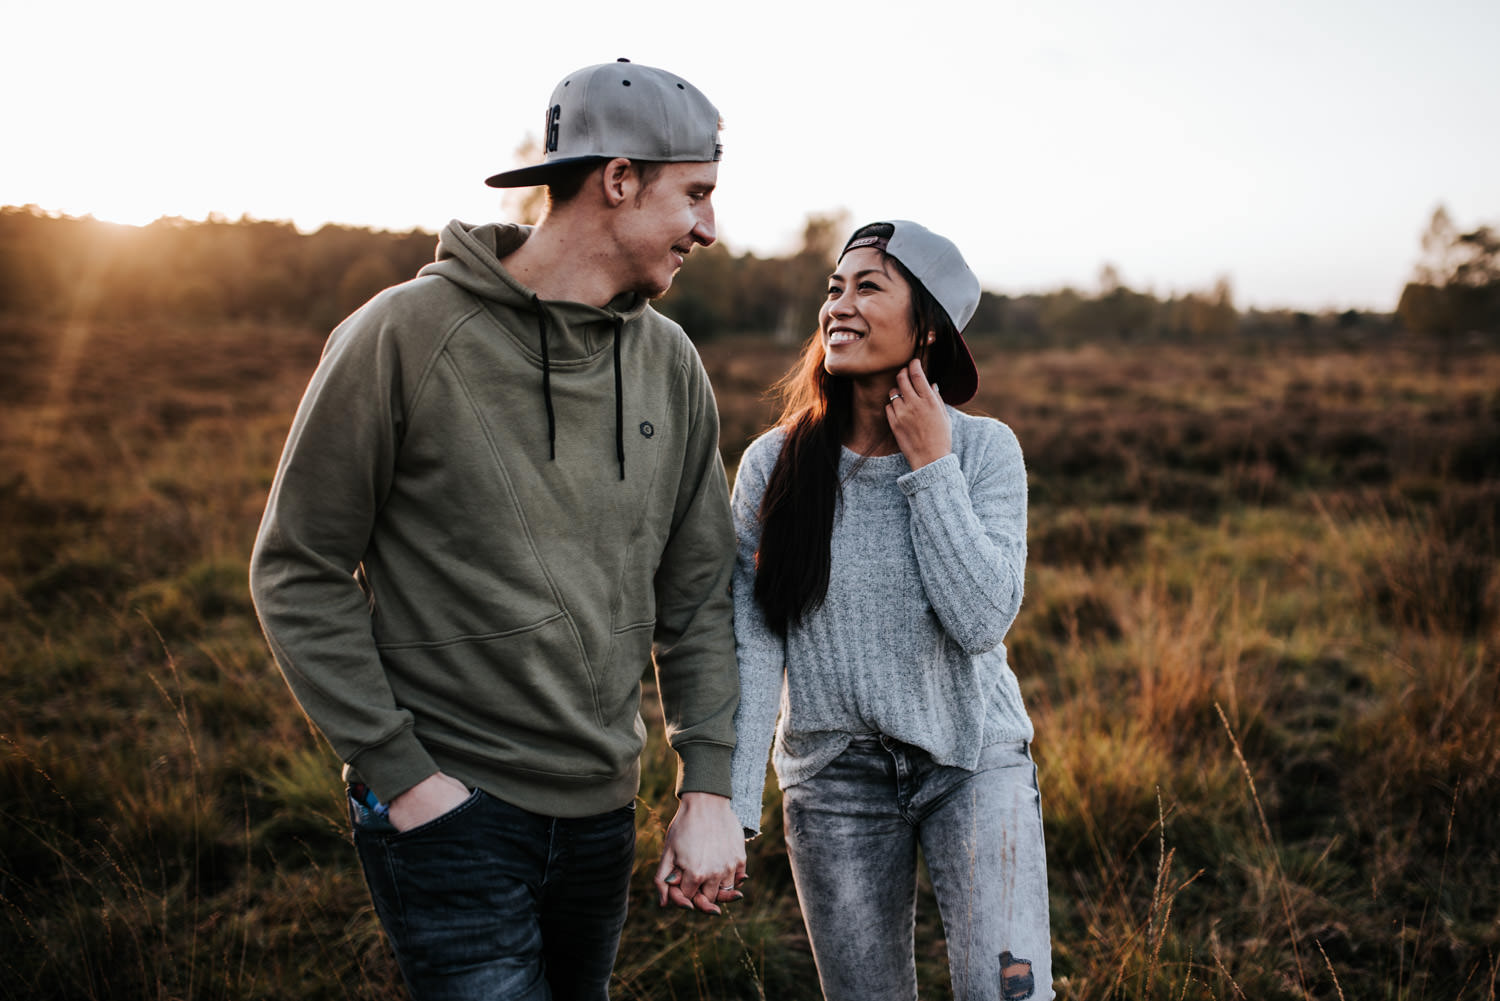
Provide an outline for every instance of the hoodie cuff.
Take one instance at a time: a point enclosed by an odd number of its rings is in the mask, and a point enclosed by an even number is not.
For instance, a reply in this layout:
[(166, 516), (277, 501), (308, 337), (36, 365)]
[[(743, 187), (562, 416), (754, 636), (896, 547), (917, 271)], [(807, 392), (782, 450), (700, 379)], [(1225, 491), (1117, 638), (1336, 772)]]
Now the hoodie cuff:
[(676, 792), (678, 797), (687, 792), (707, 792), (728, 798), (732, 796), (731, 766), (733, 747), (707, 743), (692, 743), (677, 748), (680, 760)]
[(382, 802), (390, 804), (397, 796), (441, 770), (411, 729), (406, 729), (383, 744), (366, 749), (348, 763)]

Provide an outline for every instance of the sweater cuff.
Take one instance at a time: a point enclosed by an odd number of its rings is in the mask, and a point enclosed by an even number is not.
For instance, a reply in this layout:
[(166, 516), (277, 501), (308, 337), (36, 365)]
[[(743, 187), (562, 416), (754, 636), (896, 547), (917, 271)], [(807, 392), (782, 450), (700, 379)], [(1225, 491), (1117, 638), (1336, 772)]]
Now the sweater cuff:
[(677, 748), (680, 760), (676, 792), (679, 797), (686, 792), (708, 792), (728, 798), (732, 796), (732, 746), (700, 742), (693, 742)]
[(733, 803), (733, 809), (737, 819), (741, 825), (746, 841), (751, 840), (760, 835), (763, 808), (759, 808), (755, 805), (736, 799)]
[(389, 804), (399, 795), (440, 770), (435, 762), (412, 730), (408, 727), (384, 743), (364, 750), (348, 763), (382, 802)]
[(899, 477), (896, 482), (906, 496), (911, 497), (921, 491), (929, 488), (954, 475), (961, 476), (961, 467), (957, 455), (951, 452), (941, 458)]

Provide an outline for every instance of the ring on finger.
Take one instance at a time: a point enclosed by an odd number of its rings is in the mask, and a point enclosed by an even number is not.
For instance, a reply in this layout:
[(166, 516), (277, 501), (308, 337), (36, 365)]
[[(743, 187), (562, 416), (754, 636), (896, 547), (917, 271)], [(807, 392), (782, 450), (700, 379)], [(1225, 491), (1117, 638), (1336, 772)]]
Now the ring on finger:
[(904, 395), (899, 392), (892, 392), (888, 398), (888, 402), (893, 402), (898, 399), (902, 399)]

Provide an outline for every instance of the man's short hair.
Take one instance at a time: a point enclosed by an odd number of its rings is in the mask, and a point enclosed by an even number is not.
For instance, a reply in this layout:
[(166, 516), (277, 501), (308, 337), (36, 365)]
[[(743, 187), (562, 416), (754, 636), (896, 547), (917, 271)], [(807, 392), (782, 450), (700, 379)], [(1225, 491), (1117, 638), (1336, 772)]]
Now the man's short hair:
[[(563, 165), (555, 168), (554, 175), (547, 185), (547, 200), (549, 206), (565, 204), (579, 194), (584, 184), (606, 161), (600, 161)], [(664, 164), (660, 162), (631, 160), (631, 164), (641, 182), (638, 198), (658, 179)]]

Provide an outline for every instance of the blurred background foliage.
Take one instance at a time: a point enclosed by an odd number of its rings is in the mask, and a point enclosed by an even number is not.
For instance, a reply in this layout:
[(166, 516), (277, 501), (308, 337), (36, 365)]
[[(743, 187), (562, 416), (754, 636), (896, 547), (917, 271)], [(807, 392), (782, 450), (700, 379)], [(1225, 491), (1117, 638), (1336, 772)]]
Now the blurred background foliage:
[[(377, 291), (411, 276), (433, 257), (436, 235), (419, 230), (397, 233), (329, 225), (305, 235), (288, 222), (162, 219), (141, 228), (52, 215), (28, 206), (0, 208), (0, 312), (44, 318), (292, 323), (326, 331)], [(1261, 338), (1328, 336), (1346, 340), (1390, 335), (1403, 330), (1449, 341), (1500, 332), (1500, 234), (1487, 225), (1461, 232), (1439, 206), (1421, 242), (1421, 256), (1394, 313), (1354, 310), (1313, 314), (1293, 309), (1237, 309), (1230, 276), (1222, 276), (1210, 288), (1162, 297), (1124, 285), (1116, 265), (1103, 264), (1093, 289), (1058, 289), (1009, 295), (986, 291), (970, 328), (973, 337), (999, 337), (1009, 344), (1064, 344), (1093, 339), (1199, 342), (1240, 334)], [(781, 258), (732, 253), (721, 243), (694, 253), (677, 284), (659, 305), (700, 342), (747, 332), (799, 340), (810, 330), (831, 260), (851, 227), (846, 215), (809, 216), (797, 251)], [(535, 213), (536, 204), (517, 204), (518, 212)]]

